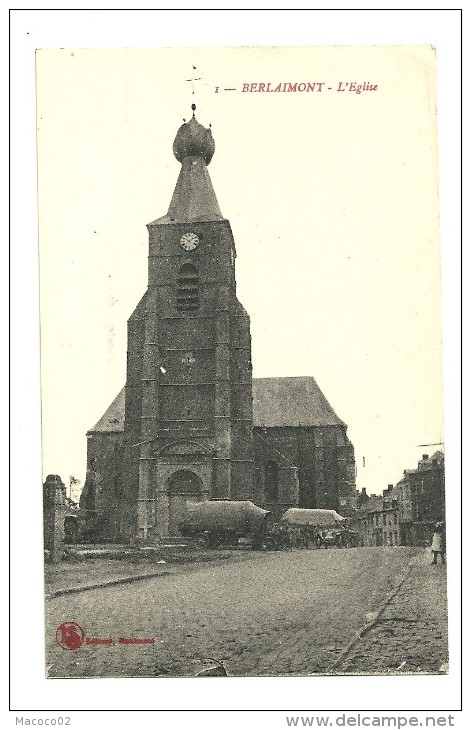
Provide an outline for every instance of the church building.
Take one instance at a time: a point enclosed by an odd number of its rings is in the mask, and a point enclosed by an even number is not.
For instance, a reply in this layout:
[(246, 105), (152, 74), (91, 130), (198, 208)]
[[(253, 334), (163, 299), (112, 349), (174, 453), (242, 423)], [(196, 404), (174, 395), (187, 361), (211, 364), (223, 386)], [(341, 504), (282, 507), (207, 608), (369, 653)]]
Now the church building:
[(236, 249), (230, 223), (221, 213), (207, 168), (216, 148), (211, 132), (196, 121), (193, 105), (193, 117), (179, 128), (173, 146), (173, 153), (182, 166), (167, 214), (149, 224), (148, 289), (128, 320), (127, 383), (97, 424), (87, 434), (87, 476), (80, 503), (81, 509), (94, 515), (96, 540), (158, 539), (178, 535), (178, 525), (185, 513), (186, 502), (209, 499), (251, 500), (278, 513), (290, 506), (329, 508), (341, 512), (355, 493), (355, 467), (353, 447), (347, 436), (347, 427), (334, 412), (313, 377), (252, 378), (250, 317), (237, 298), (235, 272)]

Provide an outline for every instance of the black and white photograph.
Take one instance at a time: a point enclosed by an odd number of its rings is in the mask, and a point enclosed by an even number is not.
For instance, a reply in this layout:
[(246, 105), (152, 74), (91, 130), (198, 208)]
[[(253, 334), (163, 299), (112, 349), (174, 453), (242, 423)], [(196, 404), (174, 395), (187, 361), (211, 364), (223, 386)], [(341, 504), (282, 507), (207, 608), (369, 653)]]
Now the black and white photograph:
[(203, 673), (253, 676), (328, 673), (447, 672), (445, 461), (443, 428), (434, 51), (431, 47), (311, 49), (38, 51), (38, 125), (45, 523), (47, 672), (49, 676), (194, 676)]

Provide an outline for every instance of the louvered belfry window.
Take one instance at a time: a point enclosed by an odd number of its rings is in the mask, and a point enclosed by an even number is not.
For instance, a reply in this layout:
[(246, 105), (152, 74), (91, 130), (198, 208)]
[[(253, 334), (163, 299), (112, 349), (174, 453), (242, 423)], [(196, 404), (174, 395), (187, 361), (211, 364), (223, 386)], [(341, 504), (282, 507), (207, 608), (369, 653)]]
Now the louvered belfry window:
[(177, 282), (177, 308), (179, 311), (186, 312), (196, 311), (199, 306), (199, 280), (197, 267), (193, 264), (185, 263), (179, 270)]

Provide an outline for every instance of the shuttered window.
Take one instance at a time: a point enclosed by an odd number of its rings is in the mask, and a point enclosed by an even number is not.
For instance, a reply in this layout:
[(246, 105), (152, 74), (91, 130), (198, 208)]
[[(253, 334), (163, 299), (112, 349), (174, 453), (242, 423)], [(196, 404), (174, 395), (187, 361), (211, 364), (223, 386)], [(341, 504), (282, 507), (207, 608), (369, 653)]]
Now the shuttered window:
[(177, 310), (183, 312), (187, 312), (196, 311), (199, 306), (199, 280), (197, 267), (192, 264), (184, 264), (179, 271), (177, 281)]

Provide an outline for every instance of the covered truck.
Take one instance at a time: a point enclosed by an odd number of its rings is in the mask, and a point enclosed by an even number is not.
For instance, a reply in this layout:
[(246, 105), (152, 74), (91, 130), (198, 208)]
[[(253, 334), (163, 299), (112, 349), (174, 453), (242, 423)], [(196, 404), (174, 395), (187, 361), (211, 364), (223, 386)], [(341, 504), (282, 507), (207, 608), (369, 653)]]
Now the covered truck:
[(299, 547), (307, 547), (312, 543), (318, 547), (332, 545), (340, 545), (345, 519), (334, 510), (324, 509), (315, 509), (289, 508), (281, 515), (281, 523), (287, 526), (290, 534), (292, 545)]
[(323, 509), (288, 508), (282, 515), (282, 519), (290, 524), (308, 526), (325, 527), (340, 526), (346, 519), (338, 514), (335, 510)]
[(270, 547), (268, 535), (272, 513), (255, 505), (250, 501), (218, 500), (209, 500), (200, 502), (187, 502), (187, 512), (185, 518), (178, 526), (180, 533), (185, 537), (198, 539), (204, 547), (215, 548), (221, 545), (237, 545), (242, 538), (250, 542), (254, 550)]

